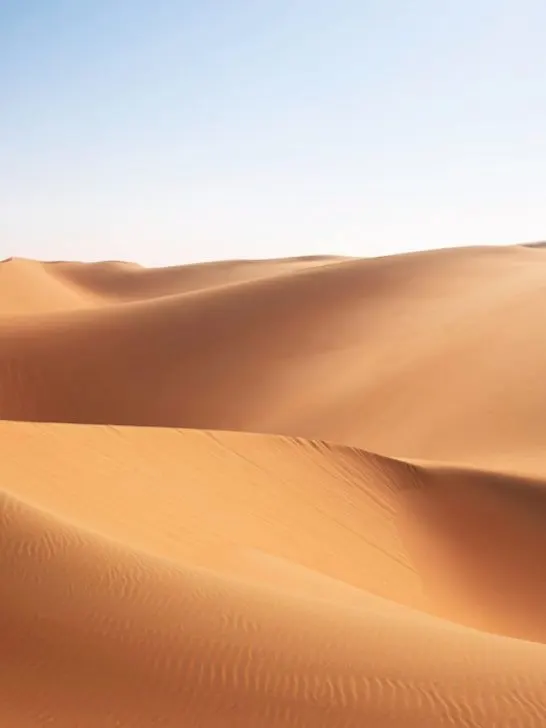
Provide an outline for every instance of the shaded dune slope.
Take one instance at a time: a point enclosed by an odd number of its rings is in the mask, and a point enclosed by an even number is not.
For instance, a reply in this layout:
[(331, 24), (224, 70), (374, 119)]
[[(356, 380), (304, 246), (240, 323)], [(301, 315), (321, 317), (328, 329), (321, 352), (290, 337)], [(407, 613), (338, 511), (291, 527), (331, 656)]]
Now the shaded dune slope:
[(9, 456), (0, 467), (4, 490), (62, 518), (163, 558), (262, 579), (275, 570), (264, 557), (292, 563), (395, 602), (490, 631), (546, 642), (546, 580), (540, 560), (529, 559), (529, 554), (546, 552), (546, 488), (543, 480), (437, 466), (419, 466), (328, 443), (262, 435), (163, 429), (6, 423), (0, 424), (0, 437)]
[[(521, 535), (522, 524), (533, 548), (545, 547), (536, 507), (522, 516), (529, 497), (542, 497), (540, 482), (511, 479), (499, 484), (487, 473), (424, 468), (318, 442), (242, 434), (15, 423), (3, 423), (0, 432), (12, 456), (0, 466), (3, 481), (0, 574), (5, 593), (0, 618), (0, 636), (10, 668), (0, 687), (1, 702), (16, 725), (45, 725), (52, 716), (58, 726), (175, 725), (206, 726), (355, 726), (363, 723), (381, 726), (541, 726), (546, 719), (546, 646), (488, 633), (443, 620), (451, 576), (489, 568), (486, 544), (477, 549), (467, 519), (476, 504), (485, 503), (496, 516), (490, 526), (495, 543)], [(525, 594), (525, 604), (535, 599), (535, 614), (510, 612), (509, 632), (520, 636), (533, 625), (535, 636), (546, 641), (544, 594)], [(499, 627), (499, 608), (467, 578), (465, 614)], [(496, 576), (504, 595), (522, 585), (526, 549)], [(463, 522), (471, 540), (456, 538)], [(454, 477), (463, 491), (451, 488)]]

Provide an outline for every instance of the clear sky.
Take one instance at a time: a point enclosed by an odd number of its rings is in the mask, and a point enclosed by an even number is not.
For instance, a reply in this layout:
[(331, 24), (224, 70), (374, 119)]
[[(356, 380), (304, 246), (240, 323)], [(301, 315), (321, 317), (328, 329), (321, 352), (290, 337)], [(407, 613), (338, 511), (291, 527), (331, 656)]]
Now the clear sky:
[(332, 253), (367, 256), (429, 247), (532, 241), (546, 238), (546, 1), (540, 0), (128, 0), (0, 0), (0, 257), (19, 256), (46, 259), (131, 259), (151, 266), (211, 259)]

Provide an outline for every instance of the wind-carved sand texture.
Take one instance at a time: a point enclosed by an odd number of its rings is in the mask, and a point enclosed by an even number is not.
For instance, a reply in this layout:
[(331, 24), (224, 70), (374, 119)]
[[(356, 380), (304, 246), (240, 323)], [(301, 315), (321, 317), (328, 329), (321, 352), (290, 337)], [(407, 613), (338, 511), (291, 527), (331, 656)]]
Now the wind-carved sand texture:
[(215, 263), (153, 270), (126, 263), (45, 263), (12, 258), (0, 264), (0, 721), (7, 728), (180, 728), (545, 728), (546, 720), (546, 251), (538, 246), (457, 249), (372, 259), (309, 258)]

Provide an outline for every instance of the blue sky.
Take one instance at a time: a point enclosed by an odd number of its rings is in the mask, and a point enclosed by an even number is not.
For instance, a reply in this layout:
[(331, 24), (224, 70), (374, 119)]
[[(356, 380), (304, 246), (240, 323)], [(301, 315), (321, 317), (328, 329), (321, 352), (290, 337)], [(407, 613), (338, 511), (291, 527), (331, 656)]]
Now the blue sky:
[(546, 3), (542, 0), (339, 0), (153, 0), (0, 0), (0, 259), (11, 255), (47, 259), (131, 259), (151, 266), (210, 259), (335, 253), (367, 256), (431, 247), (528, 241), (546, 238)]

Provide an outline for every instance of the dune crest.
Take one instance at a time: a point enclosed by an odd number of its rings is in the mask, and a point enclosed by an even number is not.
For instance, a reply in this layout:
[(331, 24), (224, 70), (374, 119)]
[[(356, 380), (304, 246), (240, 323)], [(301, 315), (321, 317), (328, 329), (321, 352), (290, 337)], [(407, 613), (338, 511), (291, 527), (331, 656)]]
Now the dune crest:
[(221, 728), (232, 726), (355, 728), (541, 727), (546, 725), (546, 581), (540, 555), (546, 552), (546, 462), (542, 454), (546, 359), (541, 342), (546, 323), (546, 258), (537, 245), (449, 250), (365, 260), (314, 257), (268, 261), (232, 261), (152, 270), (116, 261), (93, 264), (8, 259), (0, 264), (0, 637), (0, 722), (7, 726)]

